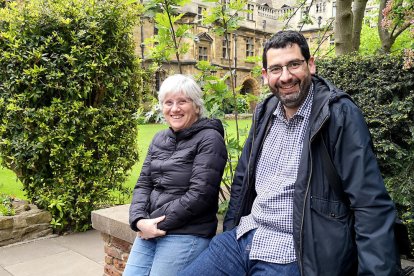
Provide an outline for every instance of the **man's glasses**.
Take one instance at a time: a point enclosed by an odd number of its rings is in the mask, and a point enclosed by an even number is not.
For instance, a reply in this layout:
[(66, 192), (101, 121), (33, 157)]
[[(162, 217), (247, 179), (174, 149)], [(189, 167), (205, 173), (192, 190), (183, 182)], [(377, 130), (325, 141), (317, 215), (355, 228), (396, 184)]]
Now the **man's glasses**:
[(304, 60), (294, 60), (283, 66), (276, 65), (271, 67), (267, 68), (268, 73), (274, 76), (280, 77), (283, 71), (283, 67), (287, 67), (286, 68), (291, 74), (295, 74), (299, 73), (302, 69), (302, 64), (306, 61)]

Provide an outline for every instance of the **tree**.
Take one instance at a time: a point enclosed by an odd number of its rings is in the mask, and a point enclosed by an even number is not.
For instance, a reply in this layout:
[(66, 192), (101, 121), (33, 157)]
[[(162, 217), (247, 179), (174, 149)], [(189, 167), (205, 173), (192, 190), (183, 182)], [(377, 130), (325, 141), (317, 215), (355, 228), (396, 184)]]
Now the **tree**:
[(355, 0), (353, 4), (352, 10), (353, 14), (352, 37), (352, 51), (354, 52), (358, 52), (360, 45), (360, 39), (361, 35), (364, 16), (366, 7), (368, 0)]
[(335, 51), (338, 56), (346, 54), (353, 52), (358, 51), (360, 43), (360, 37), (362, 26), (367, 0), (338, 0), (336, 3), (335, 37)]
[[(372, 55), (379, 53), (381, 48), (381, 42), (380, 40), (377, 26), (371, 28), (370, 24), (363, 24), (361, 35), (361, 45), (358, 53), (363, 56)], [(400, 53), (402, 50), (411, 48), (413, 38), (411, 37), (408, 28), (398, 36), (392, 46), (390, 51), (394, 53)], [(375, 18), (371, 18), (376, 22), (378, 21), (377, 14), (376, 14)]]
[[(215, 0), (205, 0), (204, 2), (216, 4), (211, 9), (207, 10), (203, 13), (203, 23), (212, 26), (212, 31), (218, 35), (223, 36), (226, 42), (226, 49), (230, 49), (230, 35), (240, 27), (240, 21), (245, 19), (239, 15), (243, 12), (252, 12), (246, 9), (247, 0), (223, 0), (219, 1)], [(233, 96), (234, 111), (236, 123), (236, 129), (237, 141), (239, 142), (238, 114), (237, 103), (237, 94), (235, 80), (236, 68), (232, 69), (232, 62), (230, 54), (228, 52), (227, 57), (229, 71), (228, 72), (230, 82), (230, 86)], [(236, 39), (236, 34), (234, 34), (234, 39)], [(234, 59), (237, 59), (236, 55)]]
[(0, 91), (0, 151), (3, 166), (13, 170), (22, 183), (28, 199), (40, 207), (49, 210), (53, 215), (52, 225), (59, 230), (85, 230), (89, 228), (91, 211), (114, 201), (113, 191), (124, 191), (122, 184), (138, 158), (137, 143), (137, 121), (135, 112), (139, 109), (139, 96), (140, 76), (139, 63), (134, 53), (132, 30), (139, 15), (140, 7), (132, 1), (124, 0), (101, 1), (97, 0), (31, 0), (12, 3), (0, 10)]
[(389, 53), (391, 48), (397, 37), (407, 29), (409, 28), (413, 28), (414, 24), (414, 0), (380, 0), (379, 14), (378, 19), (378, 30), (381, 42), (381, 50), (385, 53)]
[(188, 31), (192, 26), (181, 22), (182, 17), (186, 14), (178, 12), (178, 8), (183, 6), (189, 2), (189, 0), (150, 0), (146, 5), (146, 15), (154, 18), (156, 28), (158, 29), (158, 34), (148, 41), (155, 44), (151, 52), (152, 58), (160, 63), (171, 59), (170, 58), (171, 54), (175, 54), (180, 74), (182, 72), (182, 68), (180, 59), (180, 55), (185, 53), (188, 51), (189, 47), (188, 43), (183, 42), (183, 38), (191, 36)]

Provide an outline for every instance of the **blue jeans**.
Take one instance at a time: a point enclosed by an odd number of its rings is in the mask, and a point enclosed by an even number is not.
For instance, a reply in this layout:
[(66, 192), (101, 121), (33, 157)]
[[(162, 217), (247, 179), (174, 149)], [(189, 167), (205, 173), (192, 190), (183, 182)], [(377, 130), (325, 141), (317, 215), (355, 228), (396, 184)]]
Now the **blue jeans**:
[(189, 266), (179, 273), (180, 276), (220, 276), (229, 275), (227, 276), (259, 275), (263, 276), (267, 275), (276, 276), (300, 276), (299, 268), (296, 262), (285, 264), (278, 264), (255, 260), (250, 260), (249, 257), (252, 241), (255, 230), (250, 231), (244, 235), (238, 240), (236, 238), (236, 228), (230, 231), (227, 231), (213, 238), (208, 248), (195, 259)]
[(142, 276), (146, 275), (157, 276), (175, 276), (182, 269), (190, 263), (208, 246), (210, 239), (200, 237), (191, 235), (167, 235), (162, 237), (146, 240), (137, 237), (134, 242), (124, 271), (122, 276)]

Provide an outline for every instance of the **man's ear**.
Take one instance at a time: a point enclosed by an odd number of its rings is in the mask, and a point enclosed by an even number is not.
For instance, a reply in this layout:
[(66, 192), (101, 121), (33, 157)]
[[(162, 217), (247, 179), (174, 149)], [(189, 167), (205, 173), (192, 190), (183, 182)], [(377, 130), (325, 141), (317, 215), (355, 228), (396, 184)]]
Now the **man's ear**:
[(267, 72), (265, 68), (262, 68), (262, 74), (263, 80), (263, 84), (266, 85), (268, 84), (268, 76)]
[(311, 75), (315, 75), (316, 73), (316, 66), (315, 62), (314, 57), (310, 57), (310, 59), (308, 61), (308, 67), (311, 74)]

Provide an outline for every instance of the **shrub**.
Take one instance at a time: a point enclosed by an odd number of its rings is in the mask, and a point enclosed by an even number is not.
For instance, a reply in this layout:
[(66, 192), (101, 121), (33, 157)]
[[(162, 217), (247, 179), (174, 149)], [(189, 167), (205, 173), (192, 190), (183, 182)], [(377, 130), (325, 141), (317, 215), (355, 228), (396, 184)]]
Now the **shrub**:
[(90, 212), (110, 200), (112, 190), (121, 190), (127, 174), (137, 158), (137, 121), (134, 113), (138, 110), (140, 79), (137, 60), (134, 54), (134, 43), (132, 37), (132, 29), (136, 22), (139, 7), (131, 1), (117, 0), (69, 0), (65, 1), (43, 0), (33, 0), (10, 4), (0, 11), (0, 117), (2, 121), (0, 128), (0, 151), (3, 165), (13, 170), (21, 181), (29, 200), (52, 213), (54, 226), (59, 230), (71, 229), (81, 231), (90, 228)]
[(5, 194), (1, 193), (0, 196), (0, 216), (11, 216), (15, 215), (15, 211), (12, 204), (13, 200), (13, 198)]
[(363, 112), (372, 136), (375, 149), (381, 171), (388, 189), (397, 206), (400, 216), (408, 226), (410, 230), (411, 239), (414, 243), (414, 208), (412, 204), (414, 200), (414, 69), (403, 70), (403, 57), (399, 55), (393, 56), (382, 55), (365, 57), (357, 56), (347, 56), (317, 61), (318, 69), (318, 74), (327, 78), (352, 96)]

